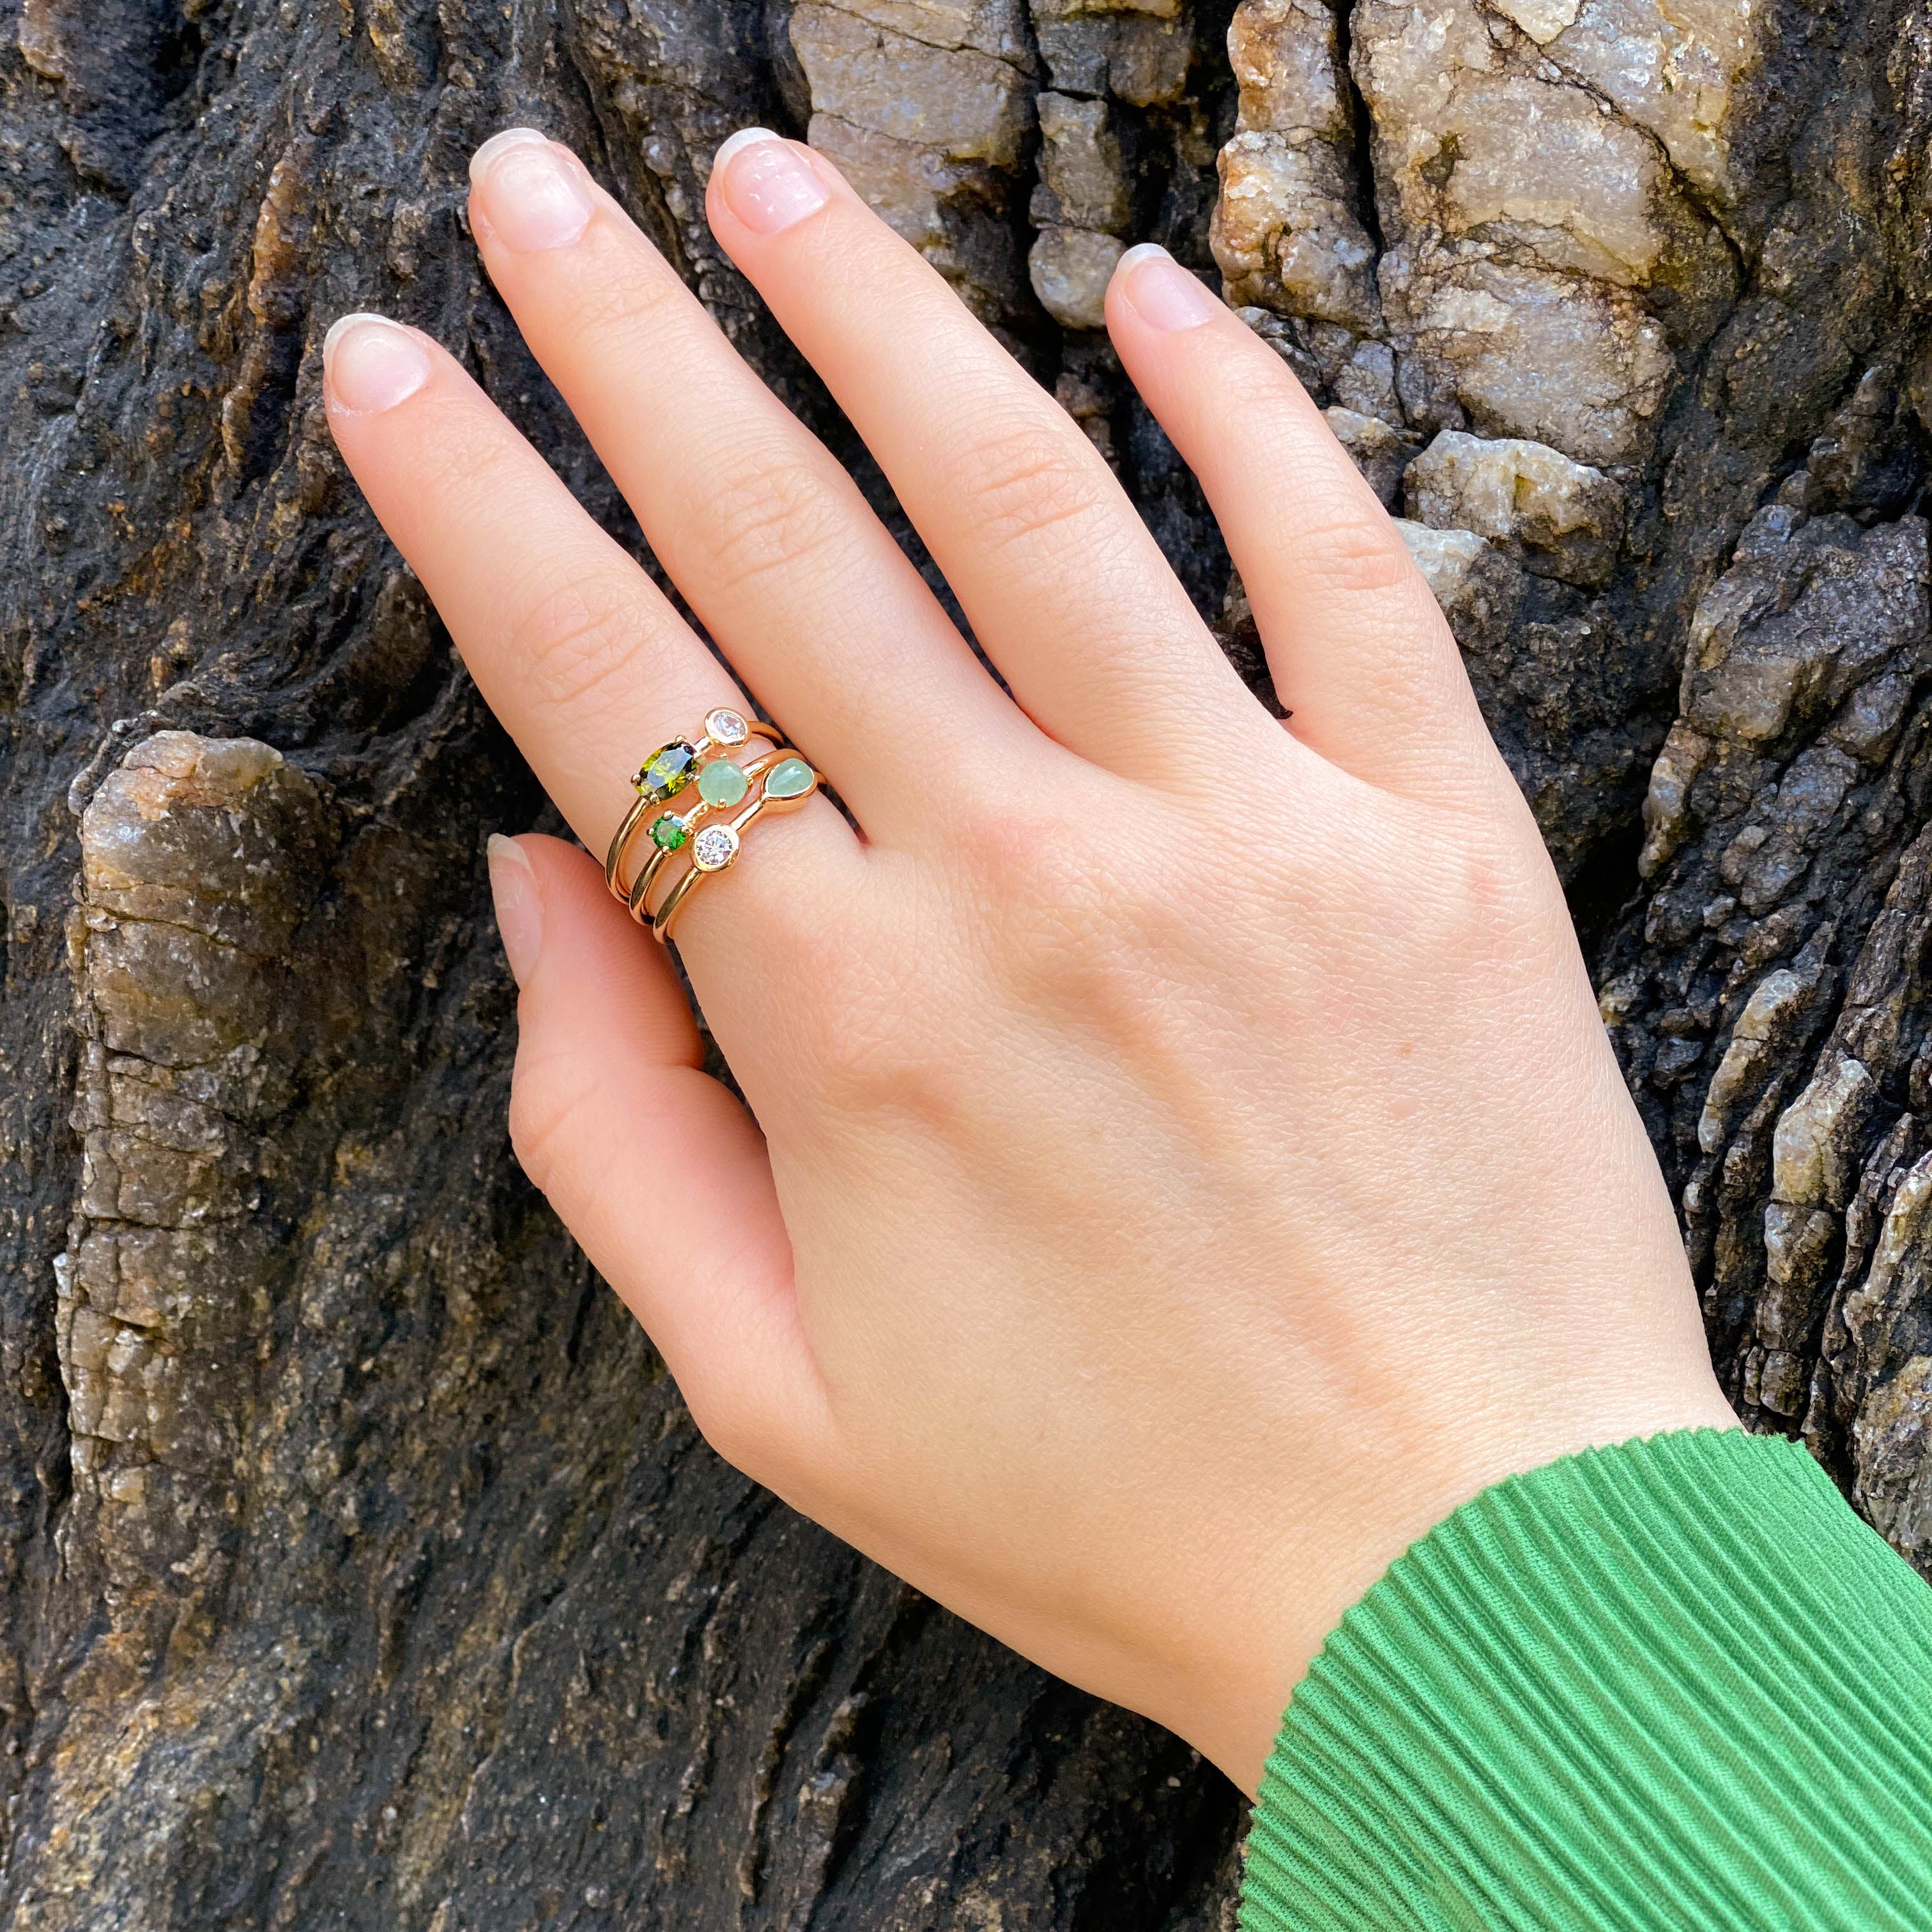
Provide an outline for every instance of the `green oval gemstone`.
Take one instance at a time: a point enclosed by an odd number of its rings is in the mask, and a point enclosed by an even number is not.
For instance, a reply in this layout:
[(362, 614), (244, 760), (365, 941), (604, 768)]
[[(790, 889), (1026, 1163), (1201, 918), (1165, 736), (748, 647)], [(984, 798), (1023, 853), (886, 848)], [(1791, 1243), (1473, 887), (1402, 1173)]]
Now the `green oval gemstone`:
[(640, 770), (633, 782), (638, 792), (655, 802), (664, 802), (682, 790), (692, 782), (697, 760), (696, 748), (687, 741), (673, 741), (659, 748)]
[(742, 768), (730, 759), (718, 758), (704, 765), (698, 773), (697, 782), (699, 795), (709, 806), (728, 808), (742, 801), (749, 788), (749, 781)]
[(664, 813), (652, 821), (649, 829), (649, 836), (652, 844), (662, 851), (674, 851), (684, 845), (689, 835), (683, 820), (675, 814)]
[(817, 775), (807, 761), (794, 754), (780, 759), (765, 775), (763, 788), (764, 796), (776, 800), (786, 800), (802, 796), (814, 789)]

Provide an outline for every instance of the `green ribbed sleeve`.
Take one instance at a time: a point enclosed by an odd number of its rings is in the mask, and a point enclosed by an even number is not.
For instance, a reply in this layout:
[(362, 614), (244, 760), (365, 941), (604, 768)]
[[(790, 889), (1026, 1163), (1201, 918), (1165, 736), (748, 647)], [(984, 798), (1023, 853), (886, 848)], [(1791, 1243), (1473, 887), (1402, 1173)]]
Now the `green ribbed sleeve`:
[(1250, 1831), (1239, 1923), (1245, 1932), (1413, 1932), (1738, 1928), (1738, 1932), (1925, 1932), (1932, 1927), (1932, 1590), (1856, 1515), (1802, 1446), (1737, 1432), (1689, 1431), (1586, 1452), (1495, 1486), (1464, 1506), (1409, 1550), (1344, 1617), (1296, 1693), (1267, 1769)]

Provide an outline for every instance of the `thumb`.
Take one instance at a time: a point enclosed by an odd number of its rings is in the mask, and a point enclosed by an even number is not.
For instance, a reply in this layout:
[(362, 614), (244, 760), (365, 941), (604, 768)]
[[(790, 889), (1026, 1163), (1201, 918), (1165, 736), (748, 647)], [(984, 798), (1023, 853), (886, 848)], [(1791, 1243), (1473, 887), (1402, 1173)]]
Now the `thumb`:
[(791, 1254), (762, 1134), (740, 1100), (702, 1070), (700, 1038), (667, 952), (646, 940), (607, 890), (601, 868), (587, 854), (559, 839), (532, 835), (490, 839), (488, 857), (500, 931), (520, 994), (509, 1129), (517, 1157), (599, 1270), (644, 1324), (666, 1360), (698, 1425), (718, 1451), (753, 1475), (778, 1457), (822, 1409), (820, 1388), (796, 1313)]

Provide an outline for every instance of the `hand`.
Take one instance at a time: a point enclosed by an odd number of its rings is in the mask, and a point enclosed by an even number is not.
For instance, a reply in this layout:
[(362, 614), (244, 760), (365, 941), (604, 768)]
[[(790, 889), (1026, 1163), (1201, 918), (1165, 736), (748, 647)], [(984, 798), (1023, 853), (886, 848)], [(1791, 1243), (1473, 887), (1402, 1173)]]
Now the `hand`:
[[(470, 213), (489, 272), (677, 584), (753, 697), (825, 772), (862, 831), (825, 800), (747, 831), (742, 860), (691, 898), (676, 940), (752, 1114), (699, 1070), (699, 1039), (668, 958), (605, 892), (598, 858), (543, 838), (492, 848), (502, 938), (522, 988), (512, 1130), (520, 1160), (662, 1348), (700, 1426), (724, 1456), (896, 1571), (1056, 1672), (1170, 1725), (1252, 1791), (1289, 1690), (1339, 1616), (1408, 1542), (1490, 1481), (1587, 1444), (1731, 1419), (1712, 1376), (1670, 1201), (1600, 1028), (1562, 895), (1527, 810), (1486, 735), (1450, 636), (1393, 526), (1280, 361), (1158, 250), (1130, 256), (1108, 294), (1108, 327), (1125, 368), (1207, 490), (1250, 594), (1290, 727), (1249, 695), (1085, 437), (823, 160), (800, 145), (747, 136), (721, 149), (709, 195), (711, 225), (869, 444), (1012, 695), (990, 678), (845, 474), (749, 372), (671, 270), (564, 148), (510, 134), (478, 152)], [(448, 357), (422, 335), (368, 317), (331, 332), (328, 398), (337, 441), (379, 515), (435, 599), (478, 684), (592, 853), (602, 857), (644, 756), (741, 692), (662, 596)]]

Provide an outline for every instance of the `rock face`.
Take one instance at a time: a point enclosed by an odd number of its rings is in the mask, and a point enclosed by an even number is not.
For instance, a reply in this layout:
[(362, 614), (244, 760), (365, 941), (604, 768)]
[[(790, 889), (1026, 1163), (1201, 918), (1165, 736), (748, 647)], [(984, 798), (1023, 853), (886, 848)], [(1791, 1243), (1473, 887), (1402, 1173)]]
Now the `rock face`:
[(1926, 525), (1915, 515), (1865, 528), (1845, 514), (1813, 515), (1778, 501), (1752, 519), (1727, 569), (1701, 598), (1691, 624), (1679, 712), (1652, 772), (1640, 860), (1648, 898), (1614, 946), (1603, 1005), (1680, 1194), (1718, 1355), (1748, 1418), (1803, 1432), (1899, 1549), (1932, 1569), (1932, 1412), (1924, 1400), (1932, 1349), (1932, 1303), (1917, 1283), (1917, 1227), (1928, 1187), (1926, 991), (1919, 983), (1932, 902), (1932, 834), (1928, 834), (1928, 568)]
[(1108, 458), (1258, 689), (1259, 643), (1204, 505), (1099, 332), (1100, 293), (1122, 249), (1154, 239), (1218, 286), (1297, 373), (1404, 529), (1573, 893), (1612, 1030), (1679, 1200), (1720, 1370), (1751, 1425), (1802, 1434), (1877, 1527), (1932, 1569), (1932, 646), (1920, 480), (1932, 403), (1932, 26), (1898, 3), (1625, 0), (25, 0), (0, 22), (6, 781), (0, 1306), (0, 1915), (26, 1932), (605, 1928), (1230, 1927), (1237, 1806), (1184, 1748), (1048, 1682), (804, 1525), (710, 1457), (647, 1346), (514, 1170), (502, 1132), (514, 1004), (487, 911), (482, 840), (546, 808), (337, 463), (319, 409), (320, 338), (338, 313), (380, 306), (448, 341), (620, 537), (635, 531), (478, 272), (461, 215), (469, 149), (511, 121), (572, 140), (790, 404), (850, 458), (855, 444), (704, 230), (701, 193), (716, 142), (754, 119), (807, 136), (838, 163), (1052, 390)]
[(1488, 539), (1539, 574), (1583, 586), (1600, 586), (1612, 578), (1624, 520), (1624, 500), (1618, 487), (1600, 471), (1573, 461), (1545, 445), (1514, 439), (1489, 440), (1445, 429), (1402, 471), (1407, 497), (1414, 517), (1430, 528), (1467, 530)]

